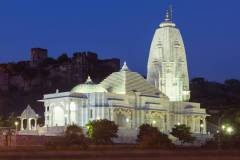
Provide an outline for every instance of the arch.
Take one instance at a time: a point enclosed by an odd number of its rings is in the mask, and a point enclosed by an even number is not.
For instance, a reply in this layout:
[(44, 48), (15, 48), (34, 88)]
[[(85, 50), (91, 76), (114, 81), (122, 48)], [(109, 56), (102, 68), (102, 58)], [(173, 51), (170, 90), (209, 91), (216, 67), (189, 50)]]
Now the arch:
[(63, 111), (62, 107), (58, 106), (55, 106), (53, 109), (53, 126), (65, 126), (65, 118), (64, 109)]
[(23, 119), (22, 121), (23, 125), (22, 123), (23, 127), (23, 130), (26, 130), (27, 128), (27, 123), (28, 123), (27, 119)]
[(117, 113), (116, 116), (116, 122), (119, 127), (126, 127), (127, 125), (127, 120), (125, 115), (121, 113)]
[(36, 124), (35, 119), (30, 119), (30, 127), (29, 125), (30, 130), (35, 130), (35, 128)]
[(71, 102), (70, 105), (70, 116), (71, 124), (77, 124), (77, 116), (76, 113), (77, 115), (77, 110), (76, 103), (75, 102)]

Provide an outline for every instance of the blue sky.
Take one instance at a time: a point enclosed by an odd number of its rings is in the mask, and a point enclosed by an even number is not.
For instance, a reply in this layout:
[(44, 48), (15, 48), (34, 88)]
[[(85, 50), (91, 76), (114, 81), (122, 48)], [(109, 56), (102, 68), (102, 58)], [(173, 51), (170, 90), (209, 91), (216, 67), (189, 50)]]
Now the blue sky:
[(0, 0), (0, 62), (5, 62), (23, 60), (28, 60), (30, 56), (29, 52), (30, 48), (35, 47), (49, 48), (49, 56), (56, 57), (66, 51), (70, 57), (74, 51), (93, 51), (98, 53), (100, 58), (107, 58), (116, 57), (127, 61), (129, 68), (142, 74), (146, 74), (146, 68), (149, 49), (152, 38), (155, 30), (164, 18), (165, 12), (169, 4), (173, 4), (173, 19), (177, 26), (181, 31), (186, 47), (190, 77), (202, 76), (210, 80), (222, 81), (229, 78), (235, 78), (240, 79), (240, 19), (239, 0), (20, 0)]

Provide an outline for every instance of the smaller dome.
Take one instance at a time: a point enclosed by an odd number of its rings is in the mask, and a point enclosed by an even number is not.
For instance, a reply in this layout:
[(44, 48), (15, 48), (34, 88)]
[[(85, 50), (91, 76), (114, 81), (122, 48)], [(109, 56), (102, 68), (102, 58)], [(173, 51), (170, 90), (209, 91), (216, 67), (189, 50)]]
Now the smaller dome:
[(80, 84), (74, 87), (71, 91), (71, 92), (76, 93), (87, 93), (102, 92), (106, 92), (106, 90), (102, 87), (96, 84), (94, 84), (89, 75), (88, 78), (84, 84)]

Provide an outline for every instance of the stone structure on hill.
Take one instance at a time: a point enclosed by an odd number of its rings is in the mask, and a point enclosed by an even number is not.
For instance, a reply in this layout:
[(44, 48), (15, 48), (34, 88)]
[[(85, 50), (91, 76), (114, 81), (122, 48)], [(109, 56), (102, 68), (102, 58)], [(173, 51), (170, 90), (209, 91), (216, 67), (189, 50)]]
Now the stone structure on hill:
[(99, 82), (107, 76), (113, 72), (118, 71), (120, 67), (120, 60), (116, 58), (106, 59), (99, 59), (97, 54), (92, 52), (77, 52), (73, 54), (73, 57), (67, 57), (63, 60), (55, 59), (48, 57), (48, 53), (47, 49), (37, 48), (31, 48), (31, 61), (22, 61), (15, 63), (0, 64), (0, 91), (7, 91), (12, 89), (17, 90), (31, 91), (34, 87), (35, 90), (41, 90), (45, 88), (51, 88), (55, 89), (64, 86), (66, 88), (73, 85), (77, 83), (83, 83), (89, 74), (90, 74), (95, 82)]
[(33, 65), (37, 65), (44, 61), (44, 60), (48, 58), (48, 51), (47, 49), (39, 48), (32, 48), (31, 51), (31, 64)]

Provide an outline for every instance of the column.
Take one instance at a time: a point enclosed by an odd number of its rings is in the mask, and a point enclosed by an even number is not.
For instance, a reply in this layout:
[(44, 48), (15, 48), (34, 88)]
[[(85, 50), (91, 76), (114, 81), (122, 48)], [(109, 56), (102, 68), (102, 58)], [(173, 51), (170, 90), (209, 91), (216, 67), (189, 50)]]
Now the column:
[(21, 125), (20, 123), (21, 127), (21, 131), (24, 130), (23, 124), (24, 126), (23, 122), (24, 120), (22, 117), (20, 121), (21, 121)]
[(34, 129), (37, 130), (37, 119), (35, 117), (34, 122), (35, 122), (34, 125), (35, 123)]
[(29, 119), (31, 118), (27, 119), (27, 130), (31, 130), (31, 119)]
[[(67, 109), (65, 108), (64, 114), (66, 115), (66, 109), (67, 111), (68, 115), (67, 113), (68, 117), (68, 124), (66, 125), (71, 125), (71, 113), (70, 106), (70, 102), (66, 103), (68, 102), (64, 102), (65, 104), (65, 106), (67, 106)], [(66, 105), (66, 104), (67, 104), (68, 105)]]
[(203, 123), (203, 134), (206, 134), (207, 133), (206, 128), (206, 117), (204, 116), (202, 117)]
[(200, 133), (200, 121), (199, 117), (196, 117), (195, 126), (196, 127), (195, 130), (197, 133)]
[(191, 129), (194, 134), (195, 131), (195, 120), (193, 115), (192, 118), (192, 124)]

